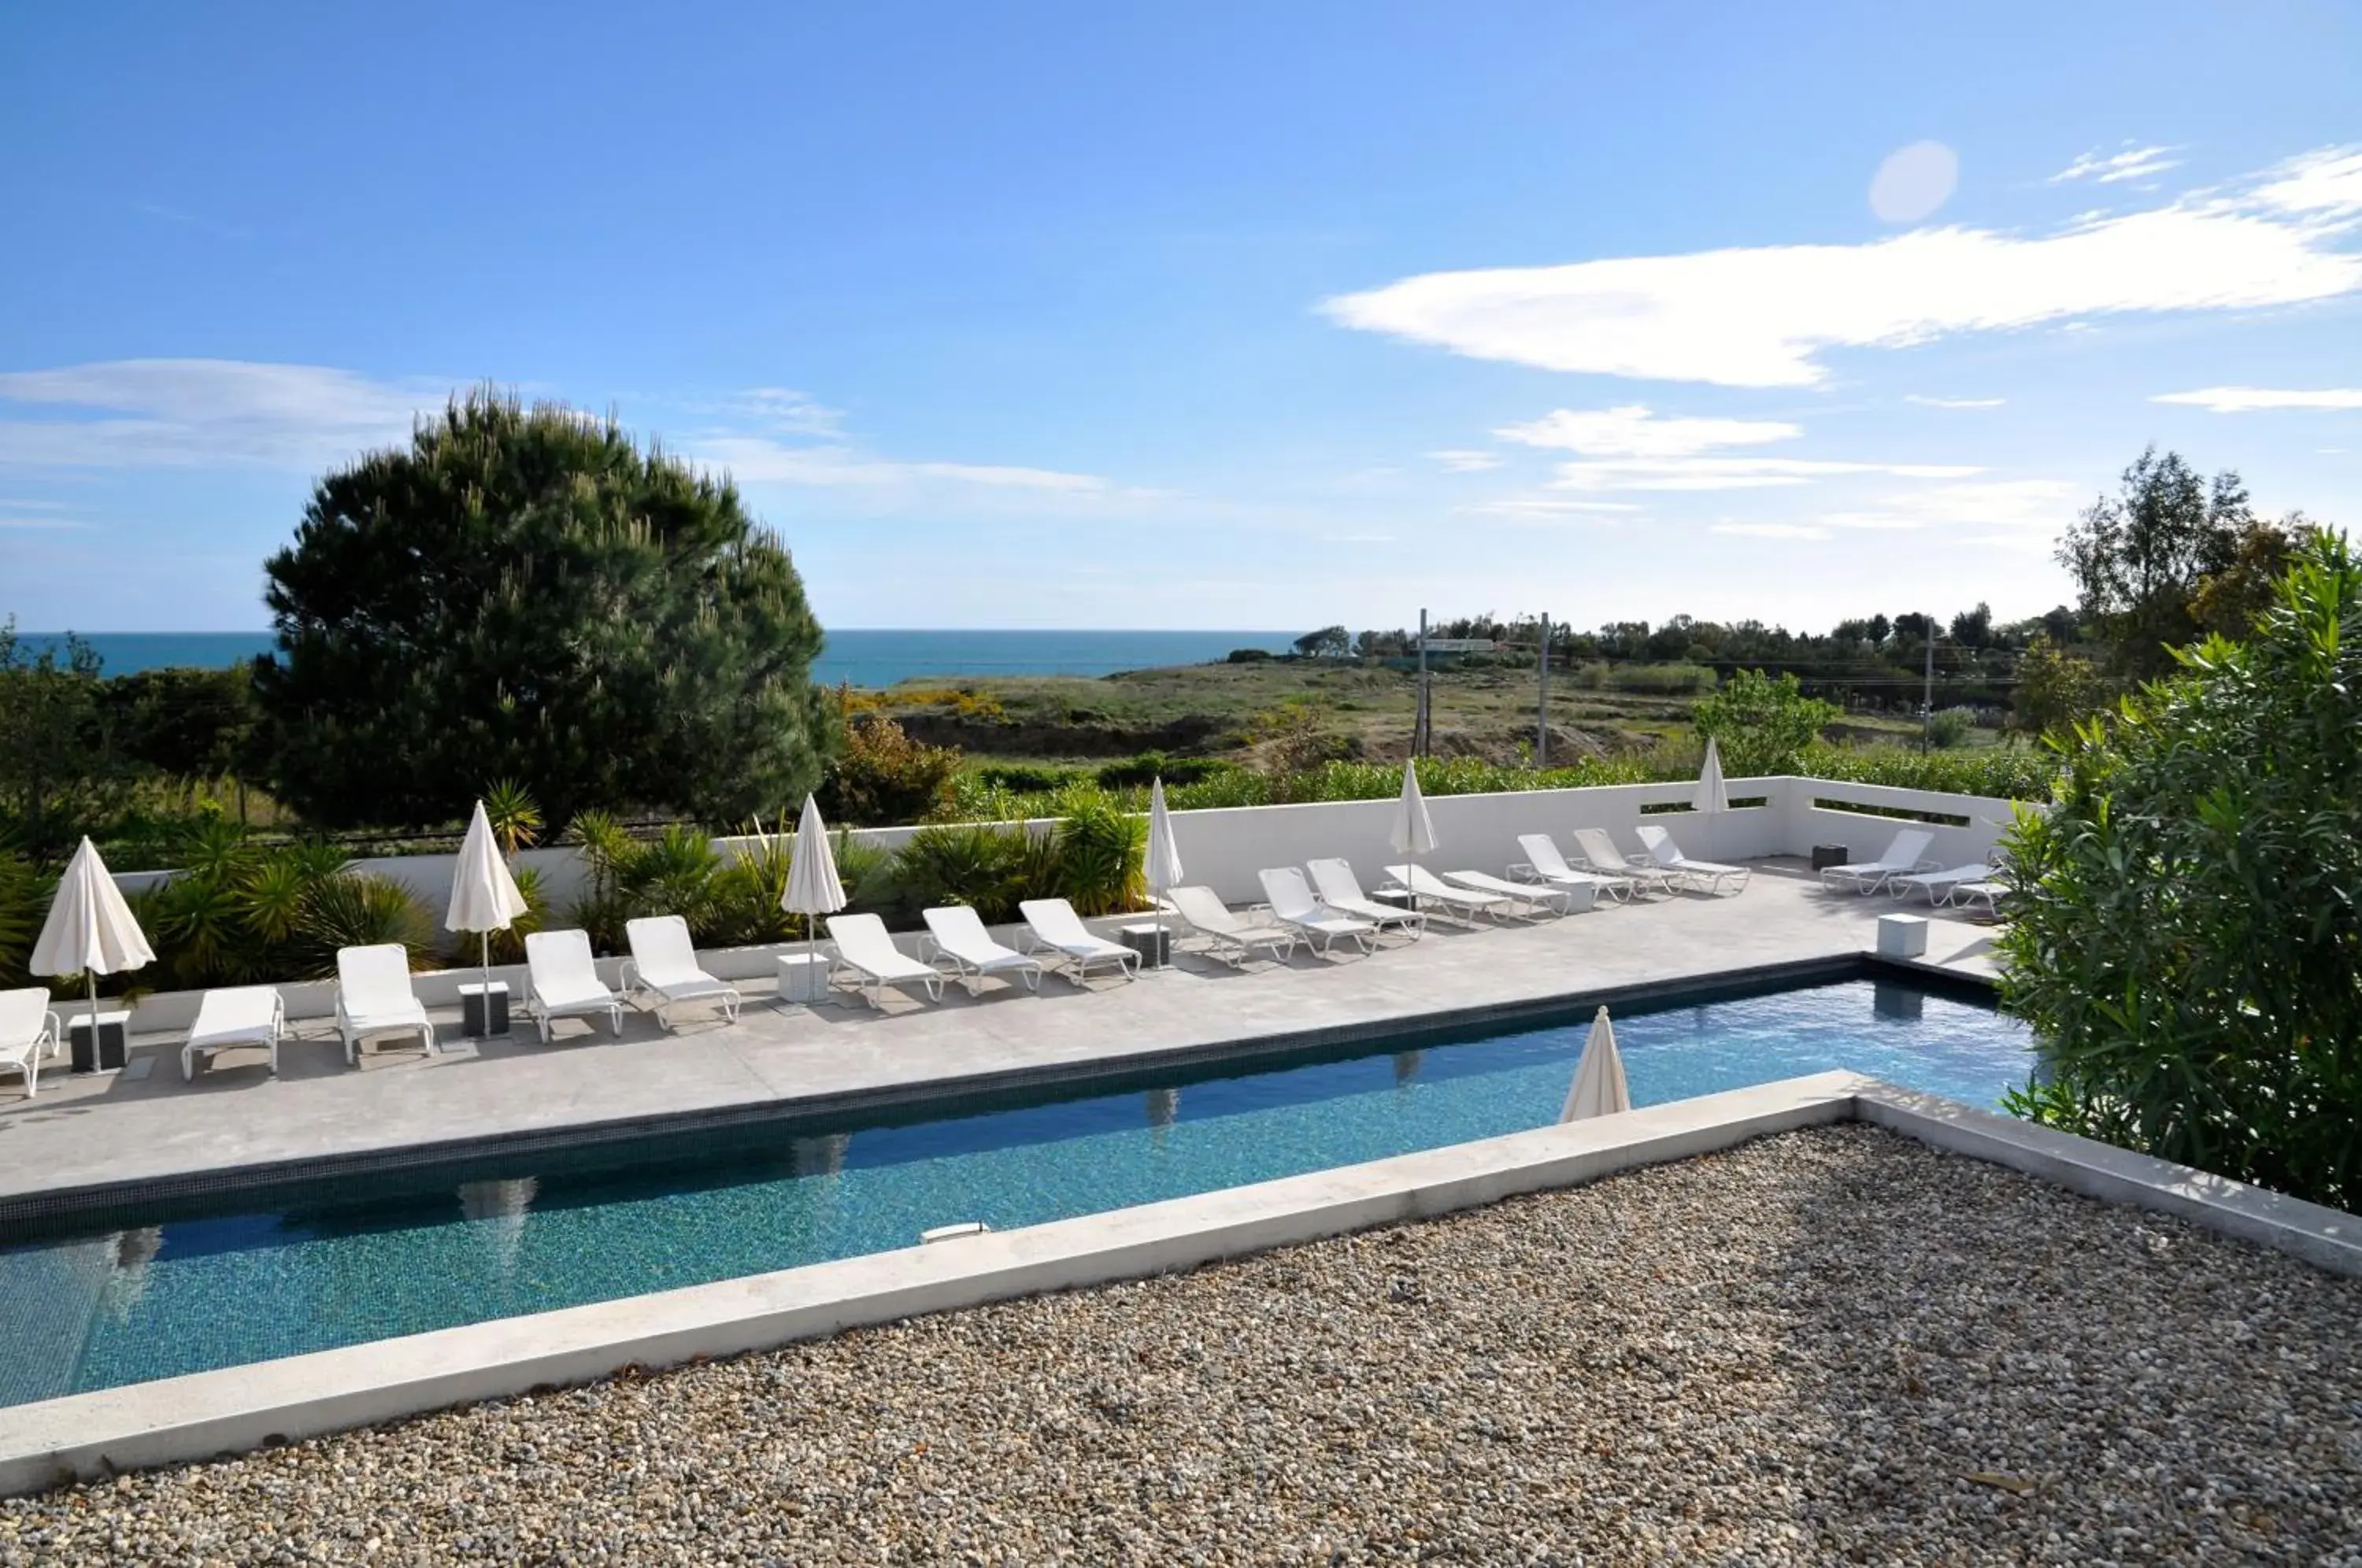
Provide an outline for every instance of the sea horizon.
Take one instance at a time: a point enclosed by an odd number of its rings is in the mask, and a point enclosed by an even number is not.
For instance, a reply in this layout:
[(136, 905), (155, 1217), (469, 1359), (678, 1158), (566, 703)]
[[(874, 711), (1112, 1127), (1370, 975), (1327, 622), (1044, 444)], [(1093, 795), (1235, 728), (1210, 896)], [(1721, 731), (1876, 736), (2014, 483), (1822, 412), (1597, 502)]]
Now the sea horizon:
[[(823, 650), (811, 668), (815, 684), (884, 687), (914, 679), (1029, 675), (1097, 677), (1123, 670), (1220, 661), (1234, 648), (1255, 647), (1277, 653), (1290, 646), (1297, 632), (1267, 630), (1052, 628), (922, 628), (844, 627), (827, 633)], [(252, 632), (95, 632), (77, 635), (98, 653), (106, 677), (165, 668), (226, 668), (276, 648), (275, 634), (261, 628)], [(37, 655), (44, 647), (62, 649), (67, 632), (21, 632), (18, 642)]]

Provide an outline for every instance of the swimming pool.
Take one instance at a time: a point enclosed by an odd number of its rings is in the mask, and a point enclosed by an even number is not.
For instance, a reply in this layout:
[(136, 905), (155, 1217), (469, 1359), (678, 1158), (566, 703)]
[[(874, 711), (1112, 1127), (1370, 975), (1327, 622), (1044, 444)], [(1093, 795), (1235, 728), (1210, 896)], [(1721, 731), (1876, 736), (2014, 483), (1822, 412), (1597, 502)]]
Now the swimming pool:
[[(944, 1112), (941, 1106), (843, 1126), (806, 1122), (669, 1135), (645, 1143), (396, 1177), (341, 1177), (323, 1187), (111, 1219), (108, 1228), (0, 1250), (0, 1406), (908, 1246), (927, 1228), (971, 1220), (1007, 1229), (1517, 1132), (1554, 1121), (1587, 1032), (1587, 1018), (1476, 1038), (1413, 1037), (1327, 1059), (1198, 1068), (1110, 1092), (1105, 1084)], [(1635, 1104), (1655, 1103), (1841, 1066), (1985, 1106), (2028, 1076), (2025, 1030), (1981, 1003), (1869, 979), (1618, 1014), (1616, 1026)]]

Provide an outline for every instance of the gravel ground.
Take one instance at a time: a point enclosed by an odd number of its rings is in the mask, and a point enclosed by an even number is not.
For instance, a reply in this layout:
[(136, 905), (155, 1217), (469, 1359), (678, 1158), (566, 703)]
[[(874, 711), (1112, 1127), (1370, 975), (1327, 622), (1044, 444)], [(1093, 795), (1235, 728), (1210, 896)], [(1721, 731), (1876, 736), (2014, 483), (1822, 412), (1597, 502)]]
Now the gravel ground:
[(0, 1504), (0, 1562), (2362, 1562), (2362, 1285), (1857, 1126), (1795, 1134), (1570, 1191), (1153, 1280), (918, 1320), (757, 1356), (438, 1415), (399, 1426)]

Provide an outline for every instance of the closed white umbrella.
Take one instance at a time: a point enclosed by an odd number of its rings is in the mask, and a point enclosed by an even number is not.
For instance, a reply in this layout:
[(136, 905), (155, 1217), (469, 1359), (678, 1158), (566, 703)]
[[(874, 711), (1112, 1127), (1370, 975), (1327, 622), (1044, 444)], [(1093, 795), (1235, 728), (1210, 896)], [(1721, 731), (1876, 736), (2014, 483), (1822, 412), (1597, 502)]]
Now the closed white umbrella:
[(59, 883), (28, 967), (33, 973), (61, 977), (87, 975), (93, 1052), (97, 1053), (96, 976), (133, 970), (154, 961), (153, 952), (91, 840), (85, 835)]
[(1160, 777), (1153, 780), (1144, 871), (1147, 882), (1157, 901), (1158, 939), (1156, 945), (1159, 955), (1164, 952), (1164, 894), (1180, 884), (1184, 873)]
[(1632, 1109), (1628, 1086), (1606, 1007), (1599, 1007), (1559, 1120), (1562, 1123), (1580, 1119), (1619, 1113)]
[(1730, 809), (1716, 741), (1710, 736), (1692, 803), (1694, 811), (1701, 812), (1725, 812)]
[[(1420, 856), (1437, 848), (1434, 828), (1418, 782), (1415, 757), (1406, 761), (1403, 787), (1388, 839), (1392, 848), (1409, 856), (1415, 868)], [(1414, 890), (1410, 907), (1417, 909), (1418, 900)]]
[(476, 805), (458, 857), (445, 925), (449, 931), (480, 933), (480, 959), (484, 1002), (484, 1026), (490, 1032), (491, 1017), (489, 969), (489, 933), (506, 929), (529, 909), (500, 851), (481, 800)]
[(826, 830), (814, 797), (809, 793), (798, 824), (788, 884), (780, 901), (782, 911), (806, 916), (808, 962), (817, 947), (811, 923), (817, 917), (842, 911), (849, 902), (836, 870)]

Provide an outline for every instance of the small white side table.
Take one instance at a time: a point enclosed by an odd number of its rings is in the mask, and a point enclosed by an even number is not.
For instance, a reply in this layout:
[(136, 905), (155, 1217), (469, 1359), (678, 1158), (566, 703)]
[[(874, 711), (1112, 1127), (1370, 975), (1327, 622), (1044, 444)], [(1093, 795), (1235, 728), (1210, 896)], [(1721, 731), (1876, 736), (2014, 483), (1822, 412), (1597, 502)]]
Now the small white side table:
[(828, 979), (833, 962), (826, 955), (800, 951), (779, 954), (777, 958), (778, 995), (782, 1002), (810, 1005), (828, 1000), (829, 992)]
[(1928, 944), (1928, 922), (1924, 917), (1904, 914), (1889, 914), (1879, 917), (1876, 951), (1881, 957), (1905, 959), (1922, 957), (1926, 954)]

